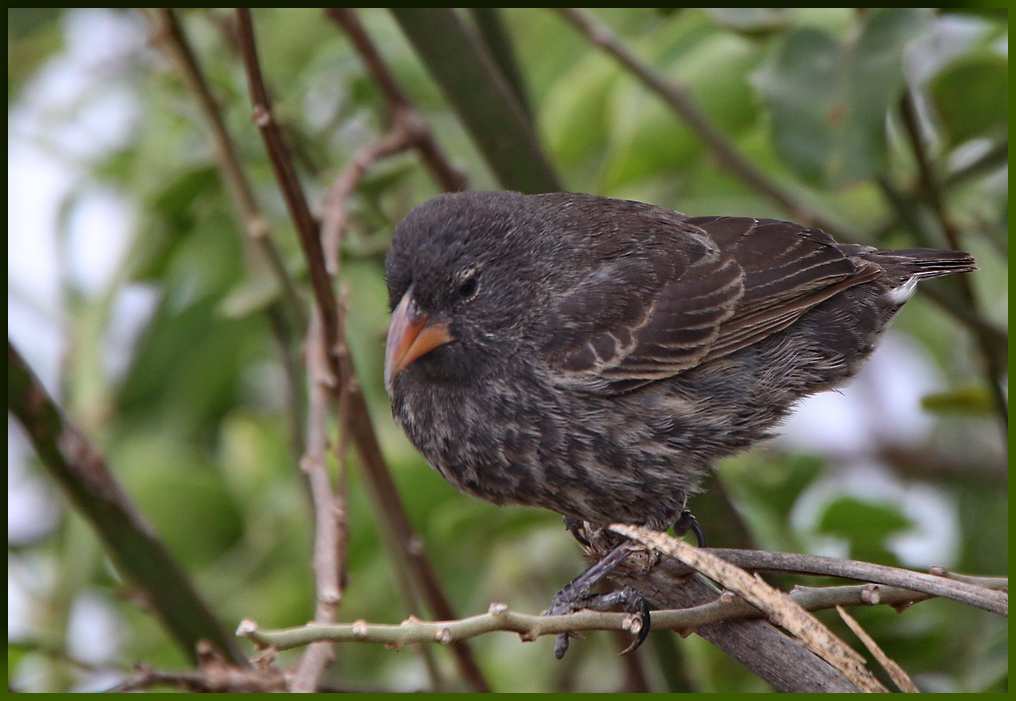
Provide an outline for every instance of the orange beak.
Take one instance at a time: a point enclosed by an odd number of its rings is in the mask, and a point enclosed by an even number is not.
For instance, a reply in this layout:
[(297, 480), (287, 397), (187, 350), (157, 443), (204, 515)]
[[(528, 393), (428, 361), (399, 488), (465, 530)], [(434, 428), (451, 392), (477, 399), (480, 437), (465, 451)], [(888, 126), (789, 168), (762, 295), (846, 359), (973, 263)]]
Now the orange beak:
[(393, 313), (387, 337), (385, 363), (385, 386), (390, 390), (392, 382), (397, 375), (414, 361), (437, 347), (453, 340), (448, 324), (432, 321), (428, 315), (420, 309), (412, 295), (412, 286), (405, 294)]

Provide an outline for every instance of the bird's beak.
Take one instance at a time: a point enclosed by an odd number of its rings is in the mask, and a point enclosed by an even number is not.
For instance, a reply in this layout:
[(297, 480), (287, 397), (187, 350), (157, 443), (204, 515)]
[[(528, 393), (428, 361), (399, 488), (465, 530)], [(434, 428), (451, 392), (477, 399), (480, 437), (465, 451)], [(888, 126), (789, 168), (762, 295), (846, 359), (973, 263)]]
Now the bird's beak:
[(411, 287), (405, 294), (393, 313), (387, 337), (385, 363), (385, 386), (390, 389), (395, 377), (415, 360), (437, 347), (454, 339), (447, 324), (434, 321), (420, 309), (412, 295), (413, 291)]

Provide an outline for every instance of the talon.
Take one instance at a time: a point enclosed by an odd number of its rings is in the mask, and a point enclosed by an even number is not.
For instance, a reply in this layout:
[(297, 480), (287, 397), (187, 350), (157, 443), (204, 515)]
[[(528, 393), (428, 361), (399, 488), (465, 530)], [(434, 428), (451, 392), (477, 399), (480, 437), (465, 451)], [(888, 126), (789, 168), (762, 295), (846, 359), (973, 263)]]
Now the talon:
[(686, 535), (690, 530), (695, 535), (698, 547), (702, 548), (706, 548), (706, 541), (704, 533), (696, 519), (690, 510), (685, 509), (681, 513), (678, 518), (673, 527), (677, 536), (680, 537)]
[[(649, 632), (650, 620), (649, 609), (644, 597), (635, 589), (631, 587), (602, 594), (593, 594), (591, 589), (602, 580), (631, 553), (627, 544), (618, 545), (580, 576), (560, 589), (552, 599), (550, 608), (541, 615), (562, 615), (585, 609), (604, 611), (622, 604), (626, 611), (636, 616), (641, 624), (635, 641), (625, 652), (625, 654), (639, 647), (644, 641)], [(569, 637), (579, 637), (576, 633), (558, 633), (554, 648), (554, 654), (557, 659), (562, 659), (568, 649)]]
[(636, 591), (632, 590), (638, 596), (639, 611), (634, 613), (641, 624), (635, 639), (626, 649), (622, 651), (621, 655), (627, 655), (640, 647), (646, 640), (650, 631), (651, 625), (650, 609), (644, 597)]

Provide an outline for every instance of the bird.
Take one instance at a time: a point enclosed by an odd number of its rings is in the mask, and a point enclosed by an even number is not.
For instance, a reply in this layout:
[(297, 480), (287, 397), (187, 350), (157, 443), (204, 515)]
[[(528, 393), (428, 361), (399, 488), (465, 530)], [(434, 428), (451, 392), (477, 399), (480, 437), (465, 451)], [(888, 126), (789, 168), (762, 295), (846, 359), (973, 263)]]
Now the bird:
[(497, 505), (518, 504), (545, 508), (565, 516), (566, 524), (603, 528), (614, 523), (635, 524), (663, 532), (682, 520), (687, 501), (716, 461), (765, 440), (803, 397), (841, 386), (856, 374), (889, 324), (922, 279), (976, 270), (974, 258), (966, 252), (924, 249), (888, 250), (837, 241), (821, 230), (787, 221), (739, 216), (690, 216), (651, 204), (587, 194), (494, 191), (445, 194), (418, 205), (395, 228), (384, 268), (392, 313), (385, 349), (384, 379), (395, 420), (431, 466), (461, 491)]

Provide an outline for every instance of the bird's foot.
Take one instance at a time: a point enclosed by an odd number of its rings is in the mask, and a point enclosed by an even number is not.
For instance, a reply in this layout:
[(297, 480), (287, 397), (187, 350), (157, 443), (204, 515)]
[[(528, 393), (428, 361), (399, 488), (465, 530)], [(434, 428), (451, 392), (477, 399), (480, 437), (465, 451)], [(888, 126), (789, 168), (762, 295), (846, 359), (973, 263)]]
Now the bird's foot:
[[(625, 543), (615, 547), (584, 573), (558, 591), (552, 599), (551, 606), (543, 615), (563, 615), (585, 609), (603, 611), (619, 606), (634, 616), (632, 628), (637, 637), (633, 642), (622, 654), (626, 654), (638, 648), (647, 637), (650, 629), (650, 614), (648, 605), (642, 594), (636, 588), (628, 587), (606, 593), (595, 593), (591, 590), (630, 554), (629, 544)], [(562, 659), (568, 648), (570, 637), (578, 637), (575, 633), (566, 632), (558, 634), (554, 650), (556, 659)]]
[(564, 526), (580, 544), (587, 548), (592, 547), (590, 541), (586, 538), (585, 531), (588, 525), (583, 520), (570, 516), (564, 516)]
[(694, 533), (699, 548), (706, 548), (706, 541), (704, 533), (697, 520), (690, 510), (684, 509), (680, 514), (673, 527), (676, 535), (680, 538), (688, 533), (689, 531)]
[[(635, 650), (644, 642), (650, 631), (650, 609), (643, 595), (632, 586), (606, 593), (579, 592), (568, 585), (554, 596), (551, 607), (544, 615), (561, 615), (583, 610), (607, 611), (621, 605), (625, 612), (632, 614), (633, 618), (632, 631), (636, 636), (633, 642), (620, 654), (627, 654)], [(557, 659), (562, 659), (567, 651), (570, 637), (579, 637), (575, 632), (558, 633), (554, 648), (554, 654)]]

